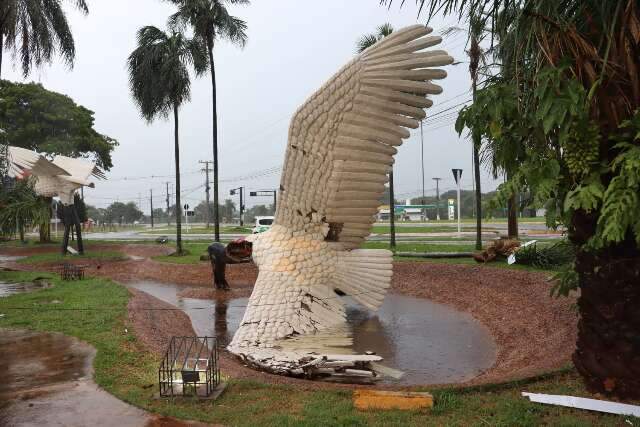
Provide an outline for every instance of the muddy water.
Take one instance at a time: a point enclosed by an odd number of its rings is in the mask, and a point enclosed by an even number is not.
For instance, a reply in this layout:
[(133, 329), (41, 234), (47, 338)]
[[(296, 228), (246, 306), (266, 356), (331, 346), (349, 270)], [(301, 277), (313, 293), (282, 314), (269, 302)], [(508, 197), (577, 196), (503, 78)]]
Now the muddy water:
[(46, 385), (50, 385), (78, 379), (84, 376), (87, 371), (86, 360), (90, 353), (84, 348), (76, 345), (72, 339), (59, 335), (20, 331), (1, 331), (0, 336), (0, 375), (3, 379), (0, 383), (0, 397), (6, 393), (15, 393)]
[(45, 426), (144, 427), (154, 419), (141, 410), (133, 407), (119, 400), (98, 388), (91, 378), (92, 370), (91, 366), (95, 351), (92, 347), (73, 338), (59, 334), (9, 330), (0, 329), (0, 426), (22, 427)]
[[(391, 383), (409, 385), (448, 383), (469, 380), (493, 365), (496, 355), (496, 349), (493, 339), (488, 330), (469, 315), (428, 300), (389, 294), (378, 312), (373, 314), (358, 305), (349, 298), (344, 299), (347, 309), (348, 323), (353, 339), (353, 351), (358, 352), (373, 351), (384, 358), (383, 365), (405, 372), (400, 380), (389, 379), (384, 381)], [(218, 336), (223, 345), (229, 342), (240, 323), (246, 307), (248, 298), (239, 298), (223, 302), (201, 299), (183, 298), (178, 295), (184, 288), (176, 285), (147, 282), (132, 284), (132, 286), (180, 308), (190, 317), (195, 331), (200, 336)]]

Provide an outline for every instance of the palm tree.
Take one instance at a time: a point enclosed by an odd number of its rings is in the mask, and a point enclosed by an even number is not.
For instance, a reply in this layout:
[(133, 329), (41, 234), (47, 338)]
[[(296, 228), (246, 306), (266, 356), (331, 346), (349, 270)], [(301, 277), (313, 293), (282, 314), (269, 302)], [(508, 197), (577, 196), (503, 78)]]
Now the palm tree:
[(174, 141), (176, 184), (176, 237), (178, 255), (183, 253), (181, 234), (180, 165), (179, 152), (179, 107), (190, 99), (190, 66), (199, 75), (205, 72), (207, 68), (206, 49), (199, 40), (187, 38), (184, 34), (177, 32), (166, 33), (152, 25), (139, 30), (137, 38), (138, 45), (128, 58), (128, 70), (131, 91), (143, 117), (150, 123), (158, 117), (166, 119), (173, 111), (174, 125)]
[[(75, 43), (60, 0), (1, 0), (0, 5), (0, 74), (2, 67), (3, 51), (5, 47), (14, 50), (19, 57), (23, 75), (27, 76), (34, 65), (38, 67), (45, 63), (50, 63), (53, 55), (58, 52), (68, 65), (72, 66), (75, 58)], [(75, 7), (85, 14), (89, 13), (88, 8), (85, 0), (73, 0)]]
[[(640, 219), (637, 214), (640, 204), (640, 55), (640, 7), (637, 0), (530, 0), (523, 2), (500, 0), (418, 0), (431, 17), (436, 13), (483, 16), (496, 37), (499, 63), (493, 66), (501, 81), (485, 87), (489, 92), (507, 88), (512, 96), (495, 97), (489, 112), (491, 123), (476, 122), (470, 125), (483, 130), (485, 136), (499, 140), (519, 141), (526, 155), (513, 165), (514, 173), (507, 181), (510, 187), (527, 186), (539, 197), (545, 196), (550, 207), (548, 220), (559, 221), (567, 226), (569, 239), (578, 248), (574, 267), (580, 292), (578, 304), (580, 314), (578, 338), (573, 362), (591, 390), (623, 397), (640, 397), (640, 362), (638, 358), (640, 330), (637, 314), (640, 303)], [(502, 126), (495, 118), (506, 111), (511, 111), (523, 118)], [(571, 280), (558, 283), (566, 293), (572, 288)]]
[[(384, 23), (376, 29), (375, 33), (365, 34), (356, 42), (356, 52), (359, 54), (379, 41), (393, 33), (394, 30), (390, 23)], [(393, 250), (396, 246), (395, 213), (394, 177), (393, 170), (393, 164), (389, 176), (389, 204), (390, 208), (389, 212), (390, 226), (390, 245)]]
[[(484, 59), (482, 49), (479, 44), (484, 33), (484, 22), (478, 17), (472, 16), (469, 23), (470, 39), (470, 44), (468, 54), (470, 62), (469, 69), (472, 82), (472, 91), (473, 101), (475, 102), (477, 93), (478, 79), (478, 73), (481, 61)], [(473, 162), (475, 182), (476, 220), (476, 250), (482, 250), (482, 198), (480, 168), (480, 152), (482, 140), (480, 135), (476, 133), (472, 137), (473, 151)]]
[(229, 14), (226, 7), (227, 4), (238, 5), (248, 5), (250, 0), (168, 0), (178, 6), (178, 11), (169, 18), (171, 28), (181, 29), (189, 25), (195, 37), (205, 44), (208, 55), (208, 62), (211, 75), (212, 92), (213, 136), (213, 165), (214, 195), (213, 199), (214, 215), (214, 232), (215, 240), (220, 241), (219, 189), (218, 185), (219, 179), (217, 105), (217, 98), (215, 64), (213, 51), (218, 40), (226, 40), (240, 47), (244, 47), (247, 41), (246, 24), (243, 20)]
[(25, 227), (41, 224), (49, 220), (50, 205), (47, 204), (44, 198), (38, 196), (34, 189), (34, 182), (32, 178), (25, 180), (19, 180), (5, 186), (0, 183), (0, 235), (6, 236), (11, 235), (17, 230), (21, 241), (25, 241)]

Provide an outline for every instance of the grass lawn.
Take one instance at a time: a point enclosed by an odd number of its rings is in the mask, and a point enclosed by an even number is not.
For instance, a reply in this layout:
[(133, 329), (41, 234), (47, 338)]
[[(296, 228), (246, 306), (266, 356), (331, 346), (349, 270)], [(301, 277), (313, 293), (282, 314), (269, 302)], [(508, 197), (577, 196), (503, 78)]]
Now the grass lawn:
[[(518, 217), (518, 223), (545, 223), (546, 219), (543, 217)], [(507, 218), (483, 218), (483, 223), (507, 223)], [(433, 224), (457, 224), (457, 219), (451, 220), (445, 219), (439, 220), (441, 221), (431, 219), (429, 222)], [(476, 224), (476, 218), (461, 218), (461, 223), (472, 224)], [(403, 223), (411, 223), (404, 221), (396, 221), (396, 224)], [(379, 223), (383, 222), (387, 223), (390, 221), (380, 221)]]
[[(206, 253), (206, 250), (210, 243), (206, 242), (183, 242), (183, 247), (188, 253), (187, 255), (179, 256), (170, 255), (153, 257), (155, 261), (180, 264), (195, 264), (201, 262), (200, 256)], [(464, 244), (446, 244), (398, 243), (396, 251), (419, 252), (472, 252), (474, 249), (474, 243)], [(366, 242), (362, 247), (369, 249), (389, 249), (389, 243), (385, 242)]]
[[(159, 256), (153, 257), (154, 260), (161, 262), (180, 264), (195, 264), (202, 262), (199, 257), (207, 253), (207, 249), (211, 242), (199, 242), (183, 241), (183, 248), (187, 253), (186, 255), (176, 256), (177, 255)], [(222, 241), (223, 244), (228, 242), (226, 241)]]
[[(238, 226), (224, 226), (220, 228), (220, 234), (250, 234), (253, 228), (245, 226), (242, 227)], [(182, 228), (182, 234), (209, 234), (213, 235), (214, 229), (212, 226), (208, 228), (204, 227), (190, 227), (188, 232), (184, 224), (183, 223)], [(156, 227), (159, 229), (154, 229), (148, 228), (142, 231), (147, 234), (170, 235), (168, 234), (175, 235), (176, 231), (176, 227)]]
[[(409, 226), (396, 226), (396, 234), (417, 233), (422, 233), (426, 234), (433, 233), (450, 233), (457, 232), (457, 223), (451, 226), (443, 225), (437, 225), (433, 226), (429, 225), (419, 226), (421, 225)], [(373, 234), (390, 234), (390, 227), (387, 225), (374, 225), (371, 232)], [(475, 227), (463, 226), (461, 231), (468, 232), (476, 231)], [(490, 231), (493, 229), (483, 228), (484, 232)]]
[[(164, 415), (236, 426), (367, 426), (434, 426), (451, 425), (534, 426), (543, 424), (569, 426), (606, 426), (625, 425), (625, 417), (607, 415), (530, 403), (519, 395), (521, 391), (588, 396), (578, 376), (571, 370), (528, 382), (478, 388), (433, 390), (437, 404), (433, 410), (413, 411), (381, 411), (361, 412), (353, 408), (350, 391), (303, 391), (291, 386), (274, 386), (246, 380), (232, 380), (222, 397), (215, 402), (157, 400), (152, 397), (157, 390), (157, 367), (160, 359), (142, 348), (130, 327), (126, 330), (126, 305), (130, 295), (124, 287), (104, 279), (90, 279), (74, 282), (63, 282), (51, 275), (36, 273), (0, 272), (0, 280), (14, 282), (45, 276), (51, 277), (54, 287), (29, 294), (16, 295), (0, 300), (0, 327), (25, 328), (42, 331), (54, 331), (77, 337), (97, 348), (98, 352), (94, 363), (96, 382), (112, 394), (139, 407)], [(630, 420), (635, 426), (640, 420)], [(60, 304), (50, 304), (55, 299)]]
[(104, 251), (94, 252), (89, 249), (91, 248), (85, 248), (85, 255), (71, 255), (63, 256), (58, 253), (49, 253), (32, 255), (17, 261), (18, 263), (29, 264), (45, 263), (58, 262), (62, 263), (68, 260), (78, 260), (87, 259), (109, 261), (114, 261), (127, 259), (126, 255), (117, 251)]
[[(397, 242), (395, 251), (398, 252), (471, 252), (475, 251), (475, 243), (462, 244), (432, 243), (409, 243)], [(390, 249), (389, 242), (368, 241), (361, 246), (366, 249)]]

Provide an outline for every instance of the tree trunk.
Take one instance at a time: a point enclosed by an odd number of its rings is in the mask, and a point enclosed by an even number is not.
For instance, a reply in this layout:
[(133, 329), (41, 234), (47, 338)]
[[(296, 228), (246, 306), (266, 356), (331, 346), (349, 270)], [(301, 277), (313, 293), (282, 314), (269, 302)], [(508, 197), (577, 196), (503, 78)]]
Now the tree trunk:
[(39, 227), (39, 243), (43, 244), (46, 243), (50, 243), (51, 239), (50, 222), (43, 222)]
[(475, 185), (476, 218), (476, 250), (482, 250), (482, 196), (480, 178), (480, 160), (479, 151), (480, 141), (476, 141), (474, 137), (473, 146), (474, 167)]
[(2, 65), (3, 58), (4, 40), (4, 30), (1, 26), (0, 28), (0, 79), (1, 81)]
[(46, 197), (44, 199), (49, 207), (48, 212), (48, 219), (39, 225), (39, 241), (42, 245), (42, 243), (51, 243), (51, 229), (50, 225), (52, 216), (52, 208), (51, 210), (52, 202), (52, 198)]
[(180, 169), (179, 140), (179, 124), (178, 105), (174, 104), (174, 139), (176, 186), (175, 194), (176, 202), (176, 241), (178, 254), (182, 254), (183, 250), (181, 236), (181, 223), (182, 209), (181, 200)]
[[(480, 178), (480, 157), (479, 152), (481, 144), (481, 136), (475, 132), (472, 133), (473, 157), (475, 191), (476, 231), (476, 250), (482, 250), (482, 198)], [(473, 102), (476, 103), (478, 69), (482, 53), (478, 39), (478, 35), (476, 30), (471, 30), (470, 48), (468, 52), (470, 60), (469, 70), (472, 81), (472, 94)]]
[[(578, 251), (576, 259), (576, 271), (579, 277), (580, 295), (578, 301), (580, 317), (578, 325), (578, 338), (573, 359), (575, 366), (584, 379), (589, 390), (623, 398), (640, 399), (640, 309), (640, 287), (638, 283), (640, 276), (640, 248), (630, 237), (627, 241), (597, 252)], [(584, 244), (595, 230), (597, 215), (578, 212), (574, 216), (573, 224), (575, 228), (570, 231), (570, 239), (577, 244)]]
[(390, 245), (392, 250), (395, 250), (396, 246), (396, 239), (395, 216), (395, 204), (394, 183), (394, 179), (393, 168), (389, 174), (389, 189), (390, 201), (389, 205), (390, 209)]
[(217, 120), (217, 104), (216, 81), (215, 67), (213, 55), (213, 44), (208, 42), (209, 59), (211, 70), (212, 93), (213, 129), (213, 179), (214, 183), (213, 187), (214, 193), (213, 197), (214, 223), (214, 237), (216, 242), (220, 242), (219, 203), (218, 172), (219, 172), (218, 159), (218, 143)]
[(517, 196), (515, 192), (508, 200), (508, 235), (509, 239), (518, 239), (518, 232), (517, 209), (517, 203), (516, 198)]
[(18, 227), (19, 237), (21, 243), (25, 242), (25, 237), (24, 226), (23, 222), (19, 217), (17, 223)]

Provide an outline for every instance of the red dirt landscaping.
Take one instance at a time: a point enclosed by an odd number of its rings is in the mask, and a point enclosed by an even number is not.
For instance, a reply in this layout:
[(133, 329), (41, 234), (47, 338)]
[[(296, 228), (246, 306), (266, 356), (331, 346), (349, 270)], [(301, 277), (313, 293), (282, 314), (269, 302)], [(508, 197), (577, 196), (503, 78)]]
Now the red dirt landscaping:
[[(528, 377), (560, 368), (569, 364), (577, 334), (577, 314), (572, 308), (576, 298), (553, 298), (549, 296), (548, 274), (478, 265), (441, 264), (429, 262), (395, 262), (391, 292), (431, 300), (471, 314), (478, 321), (486, 326), (493, 336), (497, 347), (497, 358), (494, 366), (465, 385), (493, 383)], [(173, 264), (154, 261), (148, 257), (167, 254), (171, 248), (157, 245), (113, 245), (100, 245), (99, 250), (117, 251), (145, 259), (113, 261), (79, 260), (75, 263), (85, 265), (85, 275), (107, 277), (123, 283), (148, 280), (184, 285), (183, 297), (210, 299), (245, 297), (249, 295), (257, 276), (257, 268), (251, 264), (228, 266), (227, 277), (233, 291), (224, 293), (213, 291), (210, 265), (206, 262), (195, 264)], [(163, 311), (141, 310), (142, 307), (172, 308), (171, 306), (139, 291), (132, 291), (133, 296), (129, 304), (129, 320), (138, 337), (153, 351), (161, 354), (172, 335), (194, 334), (189, 318), (182, 311)], [(246, 368), (235, 358), (223, 351), (220, 364), (224, 374), (236, 378), (246, 378), (270, 383), (295, 384), (305, 388), (332, 387), (336, 385), (275, 376)], [(24, 270), (57, 271), (60, 263), (34, 265), (16, 264), (10, 266)], [(31, 255), (33, 248), (6, 248), (0, 250), (4, 255)], [(48, 252), (43, 248), (37, 248), (37, 253)], [(56, 248), (50, 248), (49, 252), (55, 252)]]

